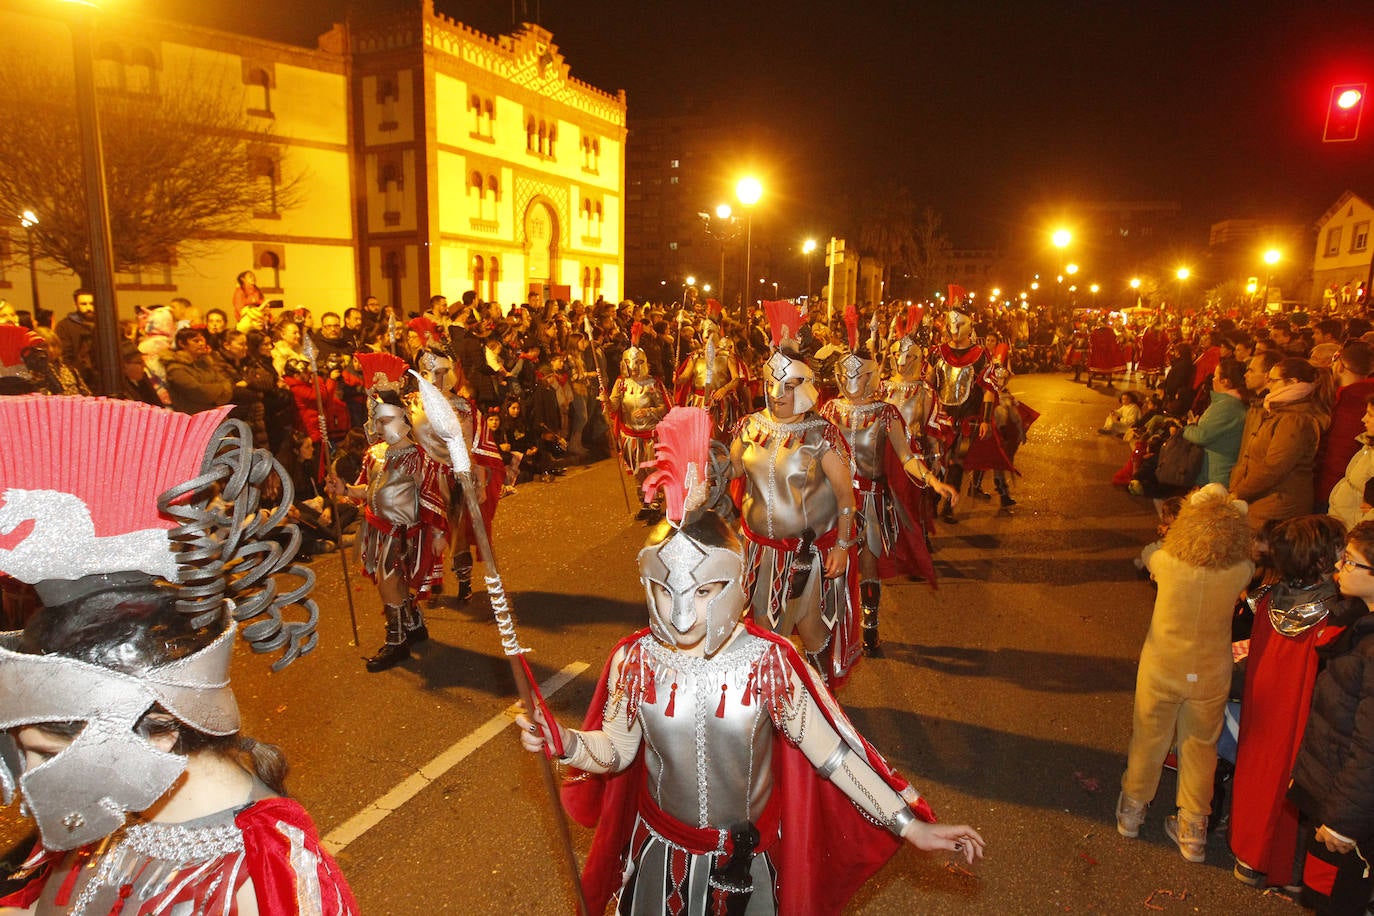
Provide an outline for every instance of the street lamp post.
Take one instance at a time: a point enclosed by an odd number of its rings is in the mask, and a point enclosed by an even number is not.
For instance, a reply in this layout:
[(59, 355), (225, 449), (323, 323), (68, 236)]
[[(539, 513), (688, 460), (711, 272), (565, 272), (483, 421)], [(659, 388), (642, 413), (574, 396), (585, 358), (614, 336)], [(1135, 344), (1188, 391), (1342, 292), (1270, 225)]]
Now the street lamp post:
[(807, 239), (804, 243), (802, 249), (806, 259), (807, 299), (809, 304), (812, 294), (812, 258), (817, 246), (815, 239)]
[(72, 36), (77, 112), (81, 145), (91, 256), (89, 281), (94, 294), (95, 318), (93, 354), (102, 393), (113, 397), (123, 390), (123, 382), (119, 354), (118, 333), (113, 271), (114, 266), (103, 155), (95, 88), (92, 32), (94, 10), (85, 4), (73, 2), (70, 6), (69, 24)]
[(1266, 314), (1268, 310), (1268, 291), (1270, 287), (1273, 269), (1275, 265), (1279, 262), (1281, 255), (1279, 250), (1272, 248), (1264, 252), (1263, 259), (1266, 265), (1266, 271), (1264, 289), (1262, 301), (1262, 309)]
[(20, 221), (22, 226), (26, 231), (27, 253), (31, 284), (32, 313), (35, 323), (41, 323), (41, 307), (36, 276), (33, 227), (39, 223), (39, 217), (31, 210), (26, 210), (21, 214)]
[(1067, 228), (1059, 228), (1052, 233), (1051, 240), (1053, 245), (1059, 250), (1058, 261), (1058, 290), (1061, 309), (1063, 305), (1063, 280), (1065, 251), (1072, 240), (1072, 234)]
[(1176, 276), (1178, 281), (1179, 295), (1179, 308), (1182, 309), (1183, 299), (1183, 293), (1184, 283), (1190, 276), (1190, 270), (1186, 267), (1179, 267), (1176, 272)]
[[(743, 289), (746, 295), (750, 295), (750, 287), (748, 281), (752, 274), (752, 219), (753, 207), (762, 196), (762, 183), (752, 175), (740, 179), (736, 187), (736, 195), (746, 212), (746, 242), (745, 283)], [(752, 303), (741, 303), (742, 313), (741, 320), (746, 320), (751, 311)]]

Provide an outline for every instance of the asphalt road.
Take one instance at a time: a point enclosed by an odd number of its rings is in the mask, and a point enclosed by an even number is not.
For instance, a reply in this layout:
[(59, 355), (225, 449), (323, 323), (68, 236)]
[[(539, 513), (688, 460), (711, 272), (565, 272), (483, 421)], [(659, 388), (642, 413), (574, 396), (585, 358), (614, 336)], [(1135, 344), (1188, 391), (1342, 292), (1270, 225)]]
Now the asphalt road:
[[(1114, 404), (1114, 395), (1052, 374), (1017, 378), (1013, 388), (1041, 414), (1019, 456), (1012, 511), (969, 500), (935, 538), (939, 589), (918, 582), (889, 585), (883, 596), (884, 657), (863, 661), (840, 697), (859, 729), (929, 798), (942, 820), (973, 823), (988, 841), (987, 859), (968, 872), (942, 857), (904, 848), (857, 896), (848, 911), (857, 914), (962, 913), (1291, 913), (1295, 905), (1236, 883), (1223, 837), (1213, 837), (1205, 865), (1187, 864), (1162, 833), (1174, 786), (1169, 775), (1138, 841), (1117, 837), (1112, 813), (1129, 733), (1136, 660), (1148, 623), (1154, 593), (1130, 562), (1155, 531), (1152, 506), (1109, 485), (1129, 447), (1093, 431)], [(235, 681), (248, 733), (283, 744), (293, 764), (288, 785), (309, 809), (349, 878), (365, 913), (426, 916), (437, 913), (570, 914), (572, 905), (550, 806), (534, 759), (521, 751), (507, 715), (515, 690), (484, 599), (429, 613), (430, 640), (409, 663), (382, 675), (365, 674), (360, 660), (382, 640), (380, 606), (368, 581), (352, 576), (363, 646), (353, 646), (338, 557), (316, 558), (322, 619), (320, 650), (278, 675), (243, 650), (235, 660)], [(634, 560), (646, 530), (628, 516), (611, 462), (601, 462), (548, 484), (528, 483), (500, 504), (495, 546), (531, 663), (540, 681), (564, 682), (550, 703), (565, 722), (579, 721), (610, 646), (647, 620)], [(572, 828), (579, 856), (589, 847), (590, 831)], [(19, 827), (13, 807), (0, 823), (11, 837)]]

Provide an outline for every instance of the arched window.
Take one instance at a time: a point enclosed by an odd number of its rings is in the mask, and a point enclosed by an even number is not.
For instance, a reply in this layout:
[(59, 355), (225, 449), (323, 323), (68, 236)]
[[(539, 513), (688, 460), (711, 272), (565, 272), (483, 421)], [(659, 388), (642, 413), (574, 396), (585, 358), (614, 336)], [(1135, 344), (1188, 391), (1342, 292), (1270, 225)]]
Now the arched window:
[(483, 110), (485, 121), (485, 135), (490, 138), (494, 138), (494, 103), (489, 99), (484, 101)]
[(255, 216), (275, 216), (278, 212), (277, 194), (279, 182), (278, 164), (271, 158), (264, 155), (254, 156), (250, 163), (250, 173), (254, 179), (257, 196), (255, 203)]
[(473, 218), (482, 218), (484, 182), (481, 172), (473, 171), (468, 177), (468, 194), (470, 205), (470, 211)]
[(499, 301), (498, 290), (498, 286), (500, 278), (500, 266), (499, 259), (493, 256), (488, 259), (488, 293), (486, 298), (490, 301)]
[(536, 139), (537, 129), (535, 119), (531, 116), (527, 121), (526, 127), (527, 139), (527, 152), (536, 152)]
[(281, 257), (277, 252), (268, 250), (260, 253), (256, 267), (263, 280), (269, 281), (264, 286), (274, 289), (281, 289)]
[(482, 203), (483, 218), (495, 222), (498, 218), (499, 186), (497, 177), (493, 175), (488, 175), (486, 181), (486, 191)]
[(592, 281), (592, 273), (590, 267), (584, 267), (582, 273), (582, 284), (581, 297), (584, 302), (589, 301), (591, 297)]
[(548, 142), (548, 130), (546, 122), (540, 121), (538, 129), (538, 139), (537, 150), (540, 155), (546, 155), (546, 151)]
[(469, 108), (473, 115), (472, 128), (473, 133), (480, 135), (482, 132), (482, 124), (483, 112), (482, 99), (478, 96), (474, 94), (469, 98)]
[(472, 282), (473, 288), (479, 288), (484, 281), (485, 273), (485, 263), (482, 256), (478, 255), (473, 257), (472, 266)]
[(602, 287), (602, 271), (599, 267), (594, 270), (593, 277), (593, 285), (592, 294), (586, 297), (589, 301), (601, 295)]
[(268, 114), (272, 113), (271, 102), (271, 92), (272, 82), (270, 74), (266, 70), (259, 68), (253, 68), (247, 74), (245, 78), (247, 109), (253, 114)]

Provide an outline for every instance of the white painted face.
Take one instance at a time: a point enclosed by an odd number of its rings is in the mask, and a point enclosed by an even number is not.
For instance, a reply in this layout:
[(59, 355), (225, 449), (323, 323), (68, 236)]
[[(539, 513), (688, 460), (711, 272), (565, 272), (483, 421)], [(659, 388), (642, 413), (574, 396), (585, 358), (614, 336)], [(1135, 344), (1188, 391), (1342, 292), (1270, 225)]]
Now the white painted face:
[(376, 435), (389, 446), (395, 446), (407, 441), (410, 433), (411, 427), (406, 418), (404, 411), (391, 405), (382, 405), (375, 408), (373, 420), (373, 430)]

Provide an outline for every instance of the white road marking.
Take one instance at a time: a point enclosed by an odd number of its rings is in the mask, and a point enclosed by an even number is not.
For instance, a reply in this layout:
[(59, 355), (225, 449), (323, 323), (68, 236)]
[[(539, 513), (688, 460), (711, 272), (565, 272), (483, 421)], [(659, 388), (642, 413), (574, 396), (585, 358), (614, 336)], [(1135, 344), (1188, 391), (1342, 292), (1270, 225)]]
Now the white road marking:
[[(340, 825), (323, 838), (322, 845), (331, 855), (337, 855), (350, 844), (408, 802), (468, 756), (494, 738), (512, 724), (519, 705), (513, 704), (458, 741), (361, 811)], [(544, 697), (550, 697), (589, 667), (589, 663), (578, 661), (567, 665), (539, 686)]]

